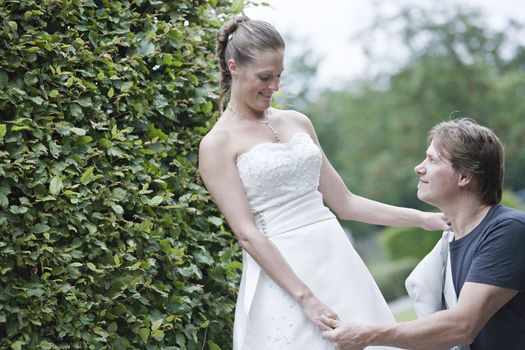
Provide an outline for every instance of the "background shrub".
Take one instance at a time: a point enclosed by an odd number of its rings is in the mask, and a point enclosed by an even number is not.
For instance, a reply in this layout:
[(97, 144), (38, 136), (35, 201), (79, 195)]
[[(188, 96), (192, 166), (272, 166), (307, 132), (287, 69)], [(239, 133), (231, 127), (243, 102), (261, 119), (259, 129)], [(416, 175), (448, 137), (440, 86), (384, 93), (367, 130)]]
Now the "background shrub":
[(427, 232), (418, 228), (394, 227), (389, 227), (382, 230), (379, 239), (385, 250), (389, 258), (393, 260), (398, 260), (407, 257), (411, 257), (420, 260), (432, 249), (440, 238), (441, 238), (442, 232)]
[(383, 262), (374, 264), (370, 266), (370, 270), (380, 289), (386, 301), (393, 301), (407, 295), (405, 284), (406, 279), (419, 261), (418, 259), (411, 257), (406, 257), (393, 261)]
[(138, 0), (134, 1), (115, 0), (51, 1), (0, 1), (0, 245), (0, 349), (202, 349), (206, 342), (211, 349), (230, 348), (235, 291), (239, 266), (239, 250), (199, 180), (196, 167), (198, 143), (208, 128), (211, 112), (214, 108), (217, 65), (214, 56), (214, 42), (221, 15), (232, 10), (230, 1), (179, 0), (175, 1)]

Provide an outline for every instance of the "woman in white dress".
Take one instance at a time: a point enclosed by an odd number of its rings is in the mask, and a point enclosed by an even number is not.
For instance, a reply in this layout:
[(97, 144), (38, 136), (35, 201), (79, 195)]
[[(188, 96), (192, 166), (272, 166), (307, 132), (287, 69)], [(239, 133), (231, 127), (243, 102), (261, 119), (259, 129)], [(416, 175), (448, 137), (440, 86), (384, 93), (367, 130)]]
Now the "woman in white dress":
[(310, 119), (296, 111), (275, 109), (270, 106), (272, 96), (278, 89), (283, 66), (284, 42), (279, 33), (268, 23), (240, 16), (225, 22), (217, 36), (217, 52), (220, 63), (222, 94), (219, 105), (229, 93), (229, 103), (219, 119), (200, 144), (199, 167), (205, 185), (243, 248), (243, 270), (235, 314), (233, 349), (238, 350), (268, 349), (273, 350), (335, 349), (333, 345), (322, 338), (321, 333), (326, 326), (320, 320), (321, 315), (370, 323), (394, 323), (393, 316), (372, 277), (336, 219), (355, 220), (373, 224), (397, 226), (418, 226), (428, 230), (443, 230), (447, 223), (442, 215), (382, 204), (351, 193), (323, 153)]

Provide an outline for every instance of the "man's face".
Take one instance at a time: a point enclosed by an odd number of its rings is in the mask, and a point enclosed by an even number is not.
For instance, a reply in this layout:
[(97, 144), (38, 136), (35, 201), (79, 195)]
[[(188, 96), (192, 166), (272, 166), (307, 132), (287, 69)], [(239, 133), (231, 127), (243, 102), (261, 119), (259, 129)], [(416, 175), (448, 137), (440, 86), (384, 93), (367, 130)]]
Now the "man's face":
[(426, 158), (418, 165), (413, 169), (419, 177), (417, 194), (418, 198), (425, 202), (441, 209), (449, 203), (453, 201), (455, 196), (459, 191), (458, 181), (460, 177), (459, 171), (454, 170), (450, 162), (439, 154), (432, 141), (426, 152)]

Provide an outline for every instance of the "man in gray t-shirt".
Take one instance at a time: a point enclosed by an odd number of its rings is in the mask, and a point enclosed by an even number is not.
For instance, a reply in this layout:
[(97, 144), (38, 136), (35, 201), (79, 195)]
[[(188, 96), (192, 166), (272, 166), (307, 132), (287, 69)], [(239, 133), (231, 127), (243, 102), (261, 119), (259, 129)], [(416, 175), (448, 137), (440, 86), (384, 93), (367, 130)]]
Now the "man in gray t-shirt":
[(500, 141), (493, 132), (469, 119), (459, 119), (438, 124), (428, 134), (429, 145), (424, 161), (414, 168), (419, 178), (417, 195), (419, 199), (440, 209), (450, 221), (455, 239), (449, 244), (453, 282), (458, 296), (457, 304), (449, 310), (443, 310), (417, 320), (390, 325), (367, 325), (334, 320), (323, 317), (323, 323), (334, 329), (322, 333), (324, 337), (334, 342), (338, 350), (362, 349), (367, 346), (382, 345), (414, 349), (440, 349), (468, 343), (472, 350), (525, 350), (525, 213), (497, 204), (501, 201), (504, 166), (503, 148)]
[(525, 349), (525, 292), (525, 231), (525, 213), (497, 204), (491, 207), (479, 225), (464, 237), (453, 241), (449, 243), (452, 273), (455, 288), (458, 298), (465, 283), (488, 285), (520, 291), (494, 314), (478, 333), (471, 345), (471, 349)]

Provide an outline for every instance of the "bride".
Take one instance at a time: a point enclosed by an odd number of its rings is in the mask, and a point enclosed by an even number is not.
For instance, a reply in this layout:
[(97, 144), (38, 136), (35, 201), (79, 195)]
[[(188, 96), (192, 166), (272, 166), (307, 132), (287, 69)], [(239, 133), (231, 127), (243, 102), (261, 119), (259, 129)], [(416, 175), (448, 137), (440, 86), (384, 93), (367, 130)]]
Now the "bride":
[(326, 326), (320, 321), (320, 316), (371, 323), (384, 324), (395, 322), (392, 314), (364, 263), (354, 249), (336, 218), (382, 225), (403, 226), (418, 226), (428, 230), (442, 230), (447, 227), (443, 215), (392, 206), (373, 201), (351, 193), (323, 153), (310, 119), (298, 112), (275, 109), (270, 106), (273, 94), (278, 90), (283, 66), (284, 42), (279, 33), (268, 23), (239, 16), (224, 23), (218, 34), (217, 50), (220, 66), (222, 94), (219, 103), (221, 110), (224, 97), (229, 96), (229, 103), (219, 119), (200, 144), (199, 167), (205, 185), (243, 248), (243, 269), (235, 315), (233, 349), (238, 350), (266, 349), (271, 350), (335, 349), (333, 345), (322, 338), (321, 333)]

